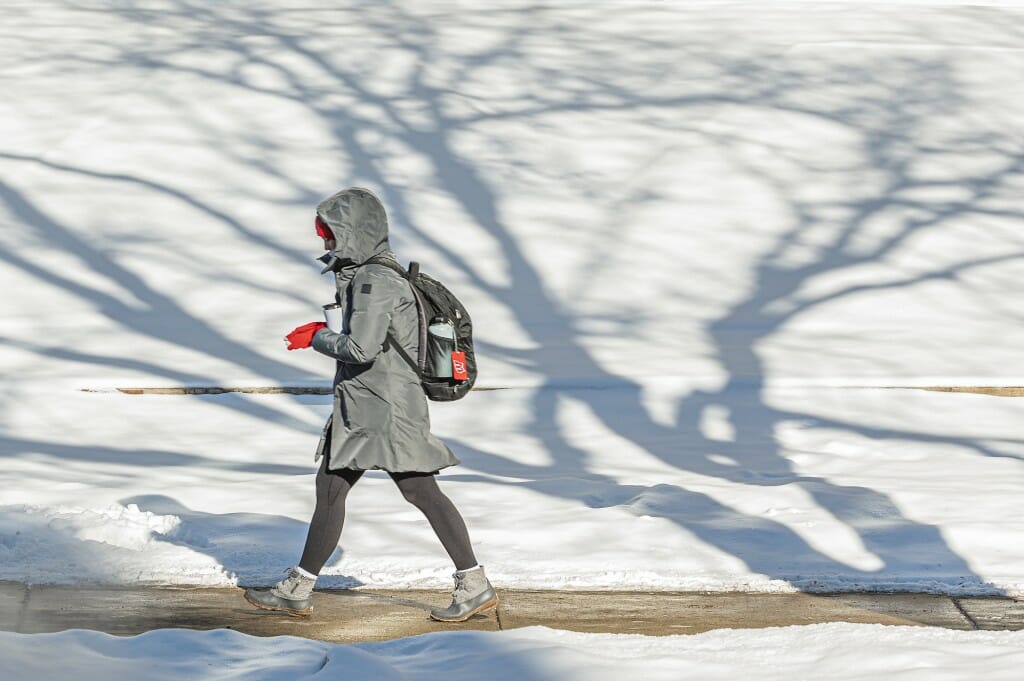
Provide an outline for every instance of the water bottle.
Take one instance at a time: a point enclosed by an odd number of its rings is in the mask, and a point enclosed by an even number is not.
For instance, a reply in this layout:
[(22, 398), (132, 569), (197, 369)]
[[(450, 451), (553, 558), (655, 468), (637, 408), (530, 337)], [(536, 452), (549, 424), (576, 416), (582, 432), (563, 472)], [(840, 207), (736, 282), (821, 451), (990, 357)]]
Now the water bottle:
[(453, 323), (446, 319), (436, 319), (428, 327), (428, 342), (429, 356), (431, 361), (432, 375), (439, 378), (452, 378), (452, 354), (456, 349), (455, 329)]

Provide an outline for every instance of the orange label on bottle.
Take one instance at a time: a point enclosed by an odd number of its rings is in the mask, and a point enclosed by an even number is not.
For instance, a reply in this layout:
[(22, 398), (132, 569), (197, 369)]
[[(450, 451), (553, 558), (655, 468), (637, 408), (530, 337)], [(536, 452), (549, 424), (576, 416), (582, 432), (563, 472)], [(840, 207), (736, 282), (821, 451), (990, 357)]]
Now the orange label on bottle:
[(452, 352), (452, 376), (455, 380), (460, 381), (468, 380), (468, 371), (464, 352)]

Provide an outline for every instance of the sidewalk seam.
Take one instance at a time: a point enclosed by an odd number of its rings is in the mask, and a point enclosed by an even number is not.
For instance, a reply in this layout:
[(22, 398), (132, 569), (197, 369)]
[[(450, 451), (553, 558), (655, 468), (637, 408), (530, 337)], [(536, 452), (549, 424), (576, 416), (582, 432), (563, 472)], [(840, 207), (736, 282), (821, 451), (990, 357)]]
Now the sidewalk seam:
[(15, 631), (18, 633), (22, 633), (22, 628), (28, 608), (31, 592), (31, 584), (24, 584), (25, 592), (20, 607), (18, 618), (15, 627)]
[(979, 627), (975, 620), (970, 616), (964, 607), (963, 607), (958, 598), (952, 597), (950, 599), (959, 612), (965, 617), (973, 630), (979, 630)]

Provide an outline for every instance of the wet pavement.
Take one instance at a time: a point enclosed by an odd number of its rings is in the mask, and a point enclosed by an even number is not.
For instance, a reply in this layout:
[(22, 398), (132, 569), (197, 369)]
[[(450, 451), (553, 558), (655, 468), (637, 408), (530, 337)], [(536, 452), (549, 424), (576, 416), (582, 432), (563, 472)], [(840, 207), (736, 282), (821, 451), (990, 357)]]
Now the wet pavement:
[(0, 582), (0, 630), (37, 633), (83, 628), (128, 636), (159, 628), (176, 627), (198, 629), (227, 628), (258, 636), (290, 635), (334, 642), (378, 641), (438, 631), (462, 629), (498, 630), (538, 625), (574, 631), (657, 635), (690, 634), (723, 628), (754, 628), (832, 622), (847, 622), (989, 630), (1024, 629), (1024, 601), (997, 597), (950, 597), (941, 595), (877, 593), (807, 594), (581, 592), (499, 590), (500, 608), (461, 624), (443, 624), (428, 619), (429, 609), (448, 604), (449, 594), (441, 591), (316, 591), (312, 618), (296, 618), (254, 609), (242, 599), (242, 589), (206, 588), (52, 586)]

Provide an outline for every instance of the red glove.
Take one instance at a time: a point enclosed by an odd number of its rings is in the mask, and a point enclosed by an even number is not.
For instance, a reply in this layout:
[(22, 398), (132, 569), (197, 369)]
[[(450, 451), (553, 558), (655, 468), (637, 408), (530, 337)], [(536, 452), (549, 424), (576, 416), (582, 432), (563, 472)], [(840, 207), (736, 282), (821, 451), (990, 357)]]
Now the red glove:
[(320, 330), (328, 326), (323, 322), (310, 322), (295, 329), (285, 337), (289, 344), (286, 349), (290, 350), (301, 349), (310, 347), (314, 335)]

